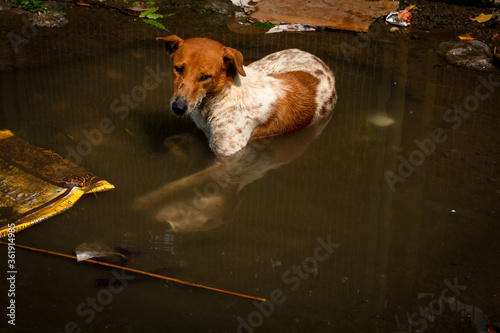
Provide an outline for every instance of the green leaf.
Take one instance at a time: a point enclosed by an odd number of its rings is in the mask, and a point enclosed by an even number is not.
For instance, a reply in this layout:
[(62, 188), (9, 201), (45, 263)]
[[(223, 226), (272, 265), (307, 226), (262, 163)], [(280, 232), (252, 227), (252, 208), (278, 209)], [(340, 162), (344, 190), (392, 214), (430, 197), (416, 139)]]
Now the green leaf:
[(148, 16), (153, 14), (160, 8), (158, 7), (153, 7), (155, 8), (151, 8), (144, 11), (140, 13), (139, 17), (148, 17)]
[(154, 20), (148, 19), (143, 19), (144, 23), (148, 24), (155, 27), (159, 28), (166, 31), (169, 31), (165, 26), (158, 22)]
[(145, 16), (146, 18), (155, 20), (161, 18), (162, 18), (165, 16), (161, 14), (150, 14)]

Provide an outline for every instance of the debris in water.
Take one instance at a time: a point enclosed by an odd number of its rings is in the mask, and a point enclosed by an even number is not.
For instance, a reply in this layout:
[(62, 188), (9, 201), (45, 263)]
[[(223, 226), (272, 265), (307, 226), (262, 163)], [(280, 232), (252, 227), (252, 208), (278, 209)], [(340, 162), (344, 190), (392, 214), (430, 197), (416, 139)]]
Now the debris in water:
[(93, 243), (84, 243), (80, 245), (75, 249), (76, 256), (78, 262), (83, 261), (89, 259), (93, 259), (115, 264), (120, 265), (124, 264), (130, 260), (130, 256), (135, 253), (122, 248), (118, 248), (112, 249), (100, 242), (95, 242)]
[(443, 42), (438, 47), (438, 54), (445, 58), (448, 63), (472, 69), (483, 70), (488, 70), (493, 69), (492, 60), (492, 53), (489, 47), (485, 44), (476, 40), (470, 40), (472, 41)]
[(407, 7), (403, 10), (398, 11), (389, 13), (386, 18), (386, 22), (395, 25), (402, 26), (406, 27), (411, 25), (411, 17), (412, 19), (411, 9), (415, 7), (414, 5), (412, 6)]
[(368, 122), (369, 122), (379, 127), (386, 127), (394, 123), (394, 120), (389, 117), (385, 114), (381, 113), (377, 114), (376, 114), (368, 118)]

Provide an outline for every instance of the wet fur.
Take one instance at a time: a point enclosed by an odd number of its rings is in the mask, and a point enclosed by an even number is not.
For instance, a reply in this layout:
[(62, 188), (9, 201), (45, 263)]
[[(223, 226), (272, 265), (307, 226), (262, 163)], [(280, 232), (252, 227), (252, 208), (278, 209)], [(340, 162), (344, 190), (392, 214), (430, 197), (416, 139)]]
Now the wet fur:
[(285, 50), (271, 54), (247, 66), (243, 66), (243, 57), (240, 52), (210, 39), (198, 38), (183, 40), (176, 36), (159, 37), (165, 44), (165, 48), (172, 58), (174, 78), (174, 92), (171, 99), (171, 109), (178, 114), (189, 115), (208, 138), (211, 149), (217, 155), (227, 156), (232, 155), (244, 148), (250, 139), (284, 134), (304, 128), (329, 114), (337, 102), (334, 74), (321, 60), (309, 53), (296, 49)]

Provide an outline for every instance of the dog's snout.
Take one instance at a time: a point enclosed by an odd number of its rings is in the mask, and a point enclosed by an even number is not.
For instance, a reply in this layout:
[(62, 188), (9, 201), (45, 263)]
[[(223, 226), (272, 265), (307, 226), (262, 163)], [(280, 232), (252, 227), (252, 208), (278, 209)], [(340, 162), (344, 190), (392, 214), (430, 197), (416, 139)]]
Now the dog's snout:
[(187, 108), (187, 104), (186, 100), (182, 98), (179, 98), (171, 102), (171, 110), (177, 115), (182, 115), (186, 112)]

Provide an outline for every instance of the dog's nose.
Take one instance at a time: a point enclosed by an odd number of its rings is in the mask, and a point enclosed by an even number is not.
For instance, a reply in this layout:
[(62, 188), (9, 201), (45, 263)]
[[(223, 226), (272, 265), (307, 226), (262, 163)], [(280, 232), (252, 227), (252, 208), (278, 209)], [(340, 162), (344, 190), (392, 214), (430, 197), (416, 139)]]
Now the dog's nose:
[(182, 115), (186, 112), (187, 108), (187, 104), (185, 99), (181, 98), (179, 98), (171, 102), (171, 110), (177, 115)]

